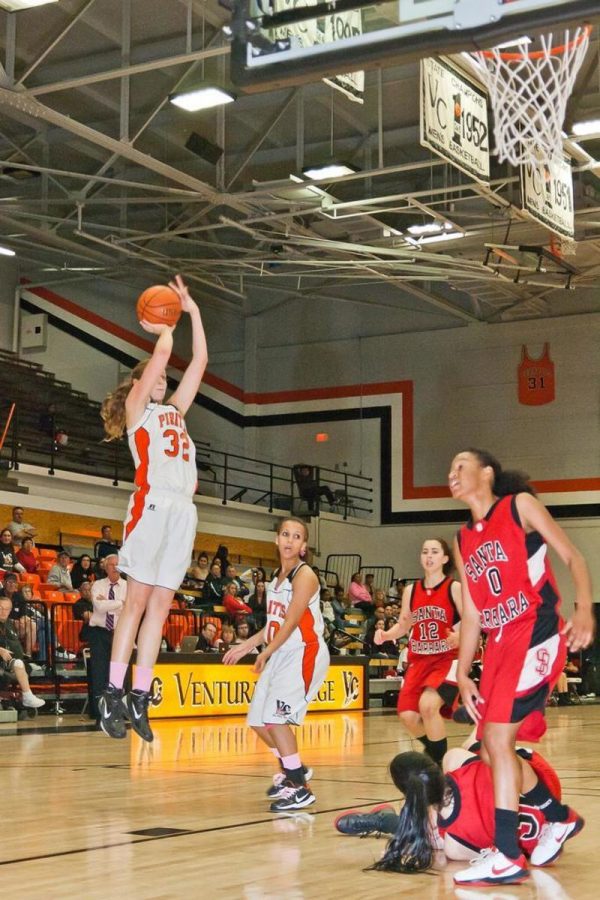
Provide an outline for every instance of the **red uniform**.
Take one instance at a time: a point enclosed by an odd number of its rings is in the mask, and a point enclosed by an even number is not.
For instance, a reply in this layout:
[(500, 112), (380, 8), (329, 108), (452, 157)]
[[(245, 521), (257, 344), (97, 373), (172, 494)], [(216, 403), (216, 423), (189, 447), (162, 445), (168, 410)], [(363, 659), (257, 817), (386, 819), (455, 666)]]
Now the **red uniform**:
[(479, 690), (484, 702), (479, 708), (482, 716), (478, 726), (479, 738), (485, 722), (508, 723), (522, 722), (517, 737), (521, 740), (540, 740), (546, 729), (544, 714), (547, 697), (564, 666), (566, 641), (560, 633), (562, 622), (559, 613), (560, 599), (556, 583), (547, 555), (547, 546), (538, 532), (525, 533), (516, 507), (516, 494), (498, 499), (481, 521), (468, 523), (459, 531), (458, 540), (470, 595), (480, 614), (481, 627), (488, 635), (483, 658), (483, 670)]
[(451, 593), (452, 579), (447, 577), (433, 588), (425, 587), (424, 581), (416, 582), (412, 587), (410, 606), (413, 623), (408, 642), (408, 667), (398, 701), (398, 711), (419, 711), (419, 698), (425, 688), (432, 688), (438, 692), (444, 701), (441, 714), (450, 717), (458, 693), (455, 673), (458, 650), (449, 648), (446, 640), (450, 631), (459, 618)]
[[(442, 838), (447, 834), (455, 840), (476, 852), (494, 844), (494, 794), (491, 769), (475, 755), (458, 769), (446, 774), (454, 805), (447, 817), (438, 817), (438, 827)], [(527, 805), (521, 796), (519, 808), (519, 846), (529, 856), (539, 840), (541, 830), (546, 821), (543, 811), (538, 808)], [(561, 784), (555, 771), (541, 755), (531, 750), (520, 749), (516, 752), (529, 762), (539, 778), (557, 800), (561, 800)]]

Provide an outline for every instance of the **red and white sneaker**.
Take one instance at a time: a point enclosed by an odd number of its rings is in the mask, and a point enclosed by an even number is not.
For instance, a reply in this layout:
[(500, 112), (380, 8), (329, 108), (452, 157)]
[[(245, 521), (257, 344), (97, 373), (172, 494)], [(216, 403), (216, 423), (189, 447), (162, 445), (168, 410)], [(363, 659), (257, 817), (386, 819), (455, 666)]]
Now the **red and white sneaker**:
[(510, 859), (494, 847), (482, 850), (478, 856), (471, 862), (468, 868), (458, 871), (454, 876), (454, 883), (464, 885), (490, 885), (517, 884), (526, 880), (530, 875), (525, 857), (521, 854), (518, 859)]
[(532, 852), (530, 860), (531, 864), (537, 866), (546, 866), (551, 864), (562, 852), (565, 842), (579, 833), (584, 826), (585, 822), (574, 810), (570, 810), (568, 819), (564, 822), (547, 823), (543, 826), (539, 840)]

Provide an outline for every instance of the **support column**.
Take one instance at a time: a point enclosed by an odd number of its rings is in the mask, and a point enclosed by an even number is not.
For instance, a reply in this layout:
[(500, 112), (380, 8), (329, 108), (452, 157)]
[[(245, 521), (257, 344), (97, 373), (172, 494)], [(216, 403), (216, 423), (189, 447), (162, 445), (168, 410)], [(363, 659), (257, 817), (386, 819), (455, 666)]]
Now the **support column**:
[[(250, 315), (246, 317), (245, 322), (244, 380), (244, 389), (246, 393), (257, 391), (257, 359), (259, 324), (259, 317)], [(244, 454), (254, 458), (260, 457), (258, 437), (259, 429), (247, 426), (244, 430)]]

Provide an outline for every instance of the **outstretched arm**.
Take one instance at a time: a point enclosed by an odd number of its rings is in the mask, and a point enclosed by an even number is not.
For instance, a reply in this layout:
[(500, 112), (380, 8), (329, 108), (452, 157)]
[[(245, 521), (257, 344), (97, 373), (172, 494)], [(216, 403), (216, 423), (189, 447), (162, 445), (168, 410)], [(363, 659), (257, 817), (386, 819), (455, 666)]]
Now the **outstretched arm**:
[(134, 382), (125, 402), (127, 427), (131, 427), (139, 420), (142, 415), (153, 388), (167, 366), (172, 352), (173, 340), (172, 335), (174, 328), (163, 324), (154, 324), (143, 321), (139, 324), (149, 333), (158, 335), (158, 339), (154, 347), (153, 353), (142, 374), (140, 379)]
[(270, 642), (257, 658), (254, 668), (255, 672), (260, 673), (273, 653), (284, 644), (292, 632), (299, 624), (301, 619), (309, 604), (311, 598), (315, 593), (319, 586), (317, 577), (308, 566), (304, 566), (294, 578), (292, 598), (286, 613), (284, 621)]
[(384, 631), (375, 632), (374, 637), (374, 643), (379, 646), (386, 641), (390, 641), (397, 640), (409, 632), (412, 626), (412, 616), (410, 606), (413, 586), (412, 584), (405, 587), (402, 596), (402, 603), (399, 621), (388, 630)]
[(177, 294), (180, 298), (183, 311), (189, 313), (192, 329), (192, 358), (174, 394), (171, 398), (171, 402), (175, 405), (182, 415), (186, 414), (197, 394), (208, 362), (208, 355), (206, 339), (199, 309), (197, 305), (191, 297), (181, 276), (177, 275), (174, 281), (168, 284)]

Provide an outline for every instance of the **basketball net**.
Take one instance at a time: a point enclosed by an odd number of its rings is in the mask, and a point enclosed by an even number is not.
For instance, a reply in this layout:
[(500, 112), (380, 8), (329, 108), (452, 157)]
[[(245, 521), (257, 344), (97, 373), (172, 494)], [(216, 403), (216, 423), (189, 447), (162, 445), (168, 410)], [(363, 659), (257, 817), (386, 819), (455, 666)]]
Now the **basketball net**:
[(495, 119), (494, 133), (497, 153), (500, 161), (506, 161), (515, 166), (549, 160), (556, 153), (562, 153), (562, 128), (565, 117), (567, 101), (573, 89), (576, 77), (588, 49), (591, 26), (583, 25), (574, 32), (567, 30), (558, 38), (551, 34), (540, 36), (541, 50), (532, 52), (526, 39), (517, 43), (514, 51), (506, 52), (498, 48), (473, 54), (481, 65), (481, 76), (488, 89)]

